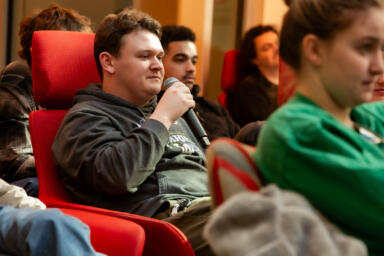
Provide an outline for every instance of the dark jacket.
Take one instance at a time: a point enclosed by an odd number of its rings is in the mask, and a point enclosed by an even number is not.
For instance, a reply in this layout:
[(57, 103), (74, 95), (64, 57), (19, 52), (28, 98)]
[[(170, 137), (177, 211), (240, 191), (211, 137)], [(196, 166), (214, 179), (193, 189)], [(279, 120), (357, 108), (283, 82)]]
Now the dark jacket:
[[(191, 91), (196, 104), (194, 110), (204, 128), (207, 133), (209, 140), (212, 141), (217, 138), (221, 137), (225, 137), (234, 138), (236, 134), (240, 128), (231, 118), (227, 110), (223, 106), (216, 102), (205, 98), (198, 95), (200, 89), (198, 85), (194, 85)], [(158, 100), (163, 96), (163, 91), (158, 95)]]
[(0, 75), (0, 166), (0, 177), (8, 182), (13, 182), (17, 180), (29, 177), (36, 177), (35, 165), (29, 130), (29, 123), (28, 119), (30, 112), (41, 109), (34, 101), (32, 90), (32, 81), (30, 69), (26, 62), (18, 61), (14, 61), (4, 68)]
[(261, 121), (266, 120), (269, 115), (277, 108), (277, 85), (270, 82), (258, 71), (245, 77), (240, 84), (236, 85), (233, 91), (228, 93), (226, 100), (229, 112), (234, 121), (242, 127), (247, 124), (254, 121)]
[(57, 134), (52, 148), (55, 160), (62, 170), (62, 176), (69, 191), (78, 201), (101, 207), (129, 212), (152, 217), (162, 205), (166, 205), (168, 199), (194, 199), (208, 195), (204, 154), (186, 123), (183, 119), (178, 119), (168, 131), (164, 125), (156, 120), (147, 118), (153, 111), (156, 106), (156, 96), (149, 104), (142, 108), (113, 95), (103, 92), (100, 85), (90, 84), (87, 88), (79, 91), (74, 100), (75, 104), (67, 114)]

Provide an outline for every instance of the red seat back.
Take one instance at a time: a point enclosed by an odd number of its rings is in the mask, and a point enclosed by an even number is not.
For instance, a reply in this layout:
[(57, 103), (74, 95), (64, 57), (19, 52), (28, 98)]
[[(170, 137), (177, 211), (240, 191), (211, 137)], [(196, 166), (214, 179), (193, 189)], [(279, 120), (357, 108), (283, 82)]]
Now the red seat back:
[(295, 91), (296, 77), (295, 71), (280, 58), (279, 67), (279, 76), (278, 97), (278, 105), (280, 106), (284, 104), (293, 95)]
[(31, 136), (39, 182), (39, 197), (44, 202), (61, 201), (70, 201), (70, 198), (61, 183), (58, 171), (53, 162), (53, 155), (51, 150), (51, 146), (57, 131), (61, 123), (66, 111), (57, 109), (68, 109), (72, 104), (72, 99), (78, 89), (86, 87), (89, 82), (100, 82), (100, 80), (93, 55), (93, 50), (94, 34), (68, 31), (38, 31), (34, 33), (32, 43), (32, 66), (33, 88), (34, 97), (37, 104), (50, 110), (32, 112), (30, 118), (30, 124)]
[(70, 197), (62, 184), (58, 169), (54, 165), (51, 147), (55, 136), (67, 109), (71, 106), (73, 97), (78, 89), (83, 88), (90, 82), (99, 82), (100, 80), (93, 55), (94, 34), (64, 31), (38, 31), (33, 34), (32, 47), (32, 72), (34, 97), (39, 105), (48, 109), (32, 112), (30, 116), (30, 126), (31, 136), (39, 182), (39, 198), (49, 206), (71, 209), (76, 209), (110, 215), (129, 220), (139, 224), (144, 228), (146, 241), (143, 255), (195, 255), (188, 241), (183, 233), (171, 224), (158, 220), (127, 213), (114, 211), (72, 203)]
[(219, 96), (219, 103), (225, 107), (227, 107), (226, 100), (226, 94), (234, 88), (240, 79), (238, 70), (237, 69), (237, 61), (239, 53), (239, 50), (235, 49), (236, 50), (230, 50), (225, 53), (223, 62), (221, 78), (221, 87), (222, 91), (220, 95)]
[(32, 112), (29, 117), (30, 123), (30, 132), (35, 158), (35, 162), (39, 183), (39, 199), (45, 202), (58, 202), (62, 201), (71, 202), (71, 199), (64, 187), (61, 183), (58, 170), (53, 161), (53, 156), (51, 148), (57, 131), (67, 111), (65, 110), (41, 110)]
[(100, 82), (100, 78), (97, 71), (96, 64), (93, 55), (93, 51), (94, 33), (87, 33), (67, 31), (36, 31), (33, 36), (32, 59), (33, 63), (32, 67), (33, 87), (33, 91), (36, 102), (43, 107), (54, 109), (68, 109), (72, 104), (72, 100), (77, 90), (86, 87), (89, 82)]

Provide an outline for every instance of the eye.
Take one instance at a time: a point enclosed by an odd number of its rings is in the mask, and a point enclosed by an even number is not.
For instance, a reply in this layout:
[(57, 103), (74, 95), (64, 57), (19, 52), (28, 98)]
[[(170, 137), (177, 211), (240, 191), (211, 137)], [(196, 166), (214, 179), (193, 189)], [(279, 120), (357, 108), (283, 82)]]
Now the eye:
[(179, 63), (183, 63), (185, 60), (185, 58), (175, 58), (175, 62)]
[(144, 59), (148, 59), (149, 57), (149, 55), (145, 54), (141, 55), (140, 54), (139, 58)]
[(269, 50), (272, 49), (272, 45), (270, 44), (266, 44), (268, 45), (264, 45), (261, 49), (261, 51), (265, 51), (264, 52)]
[(361, 53), (368, 53), (374, 51), (376, 47), (374, 44), (370, 43), (366, 43), (361, 45), (360, 45), (358, 49)]

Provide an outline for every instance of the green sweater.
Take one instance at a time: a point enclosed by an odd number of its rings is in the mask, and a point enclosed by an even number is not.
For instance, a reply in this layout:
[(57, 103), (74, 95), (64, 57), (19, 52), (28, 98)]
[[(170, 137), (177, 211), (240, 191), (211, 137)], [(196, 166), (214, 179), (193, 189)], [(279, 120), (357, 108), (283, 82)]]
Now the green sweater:
[[(266, 181), (276, 183), (282, 188), (296, 191), (304, 195), (321, 211), (331, 220), (346, 232), (365, 241), (371, 254), (384, 254), (384, 143), (374, 145), (353, 129), (347, 127), (333, 117), (304, 96), (298, 94), (285, 105), (275, 112), (268, 120), (260, 135), (255, 159)], [(384, 102), (360, 105), (352, 110), (351, 117), (357, 123), (384, 137)]]

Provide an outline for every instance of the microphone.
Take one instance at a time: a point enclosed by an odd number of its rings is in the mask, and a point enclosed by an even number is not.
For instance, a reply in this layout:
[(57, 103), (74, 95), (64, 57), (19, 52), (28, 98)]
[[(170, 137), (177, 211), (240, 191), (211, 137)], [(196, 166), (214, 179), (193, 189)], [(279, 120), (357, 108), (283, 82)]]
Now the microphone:
[[(207, 134), (200, 122), (196, 114), (191, 107), (190, 109), (185, 112), (184, 117), (187, 122), (192, 129), (194, 134), (201, 143), (205, 149), (206, 148), (210, 145), (210, 143)], [(175, 82), (179, 82), (179, 80), (173, 77), (168, 77), (164, 82), (164, 91), (171, 87)]]

